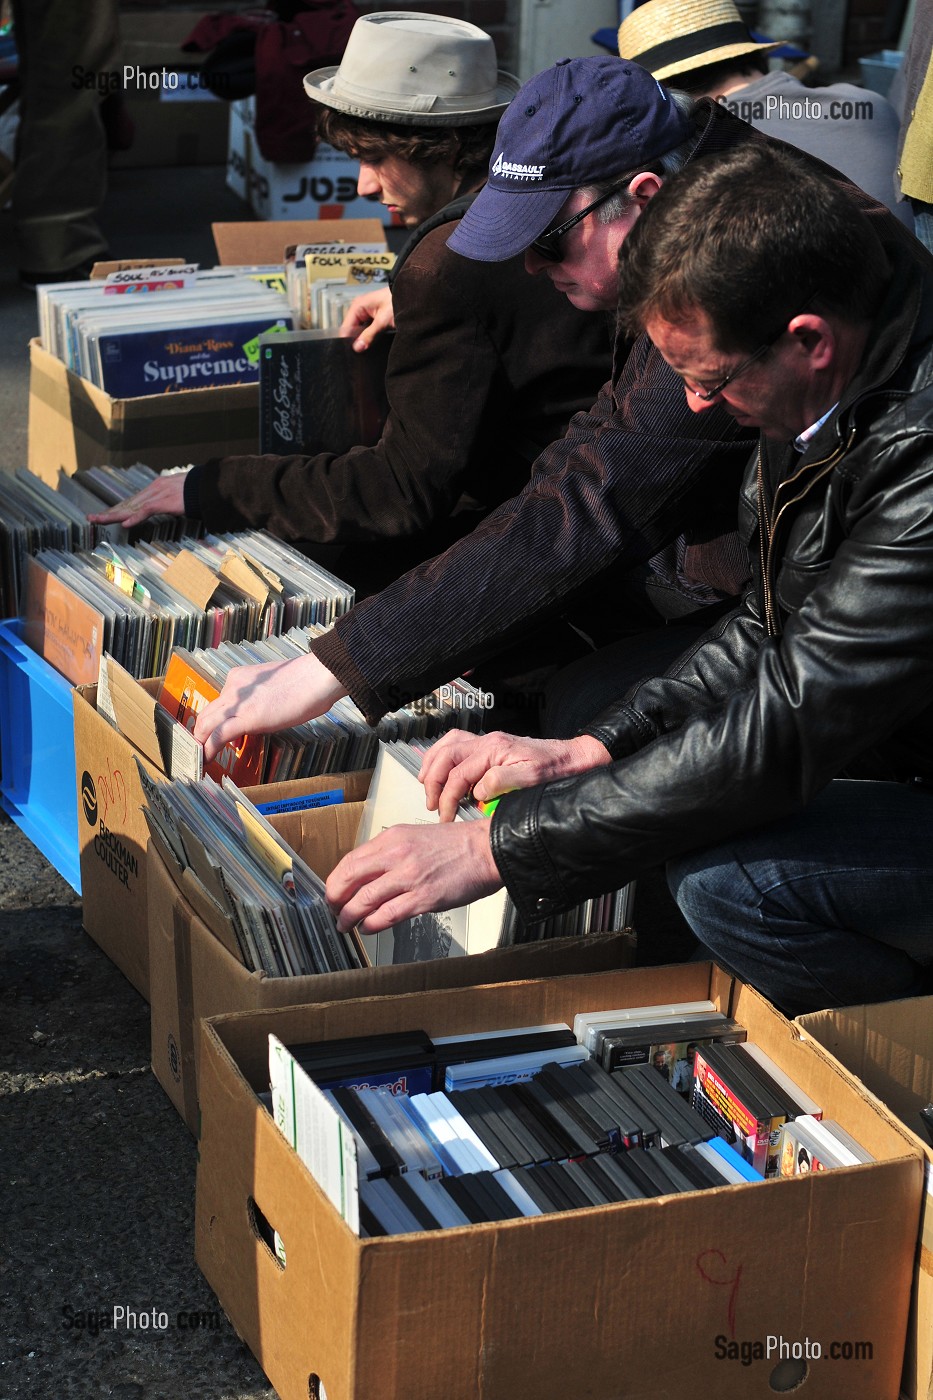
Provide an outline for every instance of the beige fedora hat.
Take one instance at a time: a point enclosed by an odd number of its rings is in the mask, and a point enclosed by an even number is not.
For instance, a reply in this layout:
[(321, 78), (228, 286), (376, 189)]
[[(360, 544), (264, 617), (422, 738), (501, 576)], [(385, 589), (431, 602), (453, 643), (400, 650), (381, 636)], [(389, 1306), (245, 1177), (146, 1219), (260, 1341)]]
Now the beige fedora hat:
[(466, 125), (497, 121), (521, 84), (515, 76), (497, 69), (493, 39), (481, 29), (462, 20), (412, 12), (379, 12), (362, 17), (355, 23), (339, 66), (315, 70), (303, 79), (308, 97), (338, 111), (364, 119), (425, 126)]
[(746, 55), (767, 53), (781, 46), (777, 43), (758, 43), (753, 40), (732, 0), (647, 0), (621, 23), (618, 34), (619, 52), (622, 57), (638, 63), (659, 79), (669, 78), (711, 64)]

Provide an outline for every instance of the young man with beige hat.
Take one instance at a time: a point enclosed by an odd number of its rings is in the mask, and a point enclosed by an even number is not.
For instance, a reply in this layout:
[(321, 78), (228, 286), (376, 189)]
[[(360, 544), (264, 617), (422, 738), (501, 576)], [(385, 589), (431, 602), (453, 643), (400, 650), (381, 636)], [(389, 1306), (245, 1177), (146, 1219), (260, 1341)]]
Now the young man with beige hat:
[(732, 0), (647, 0), (622, 22), (618, 35), (619, 54), (645, 67), (668, 88), (684, 91), (695, 98), (708, 95), (722, 102), (730, 112), (769, 134), (829, 163), (893, 211), (909, 228), (914, 224), (910, 208), (897, 202), (894, 184), (899, 118), (890, 103), (878, 93), (844, 83), (808, 88), (788, 72), (768, 72), (766, 56), (780, 45), (754, 40)]
[(338, 454), (226, 457), (194, 466), (184, 475), (163, 476), (129, 502), (95, 518), (133, 524), (156, 512), (185, 513), (216, 531), (258, 526), (303, 545), (345, 547), (319, 556), (364, 593), (384, 585), (416, 563), (438, 553), (527, 483), (532, 463), (544, 447), (561, 436), (572, 414), (591, 405), (610, 369), (610, 339), (605, 317), (582, 314), (551, 288), (526, 278), (520, 260), (483, 268), (448, 251), (445, 239), (484, 182), (498, 120), (520, 83), (497, 67), (493, 41), (484, 31), (464, 21), (419, 13), (391, 12), (367, 15), (356, 23), (339, 67), (317, 70), (305, 78), (305, 91), (321, 109), (322, 136), (360, 159), (360, 191), (381, 198), (413, 232), (398, 258), (392, 284), (396, 329), (385, 380), (390, 412), (379, 443)]

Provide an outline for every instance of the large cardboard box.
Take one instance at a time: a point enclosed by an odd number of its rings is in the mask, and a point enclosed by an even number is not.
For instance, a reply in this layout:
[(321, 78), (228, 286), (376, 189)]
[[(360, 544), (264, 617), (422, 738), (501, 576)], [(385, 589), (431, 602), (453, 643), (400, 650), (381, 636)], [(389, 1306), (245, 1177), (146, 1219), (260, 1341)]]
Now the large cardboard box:
[[(811, 1400), (896, 1400), (924, 1167), (914, 1144), (896, 1120), (757, 994), (705, 963), (365, 999), (220, 1017), (201, 1023), (201, 1123), (196, 1213), (196, 1259), (239, 1333), (246, 1339), (282, 1400), (389, 1400), (566, 1400), (567, 1396), (609, 1400), (746, 1400), (792, 1389)], [(455, 1230), (364, 1240), (352, 1234), (257, 1100), (267, 1081), (268, 1033), (288, 1043), (419, 1028), (442, 1035), (570, 1019), (579, 1011), (710, 996), (879, 1160), (869, 1166)], [(283, 1267), (260, 1236), (261, 1221), (278, 1231), (287, 1253)], [(858, 1360), (828, 1359), (831, 1343), (869, 1343)], [(801, 1356), (760, 1356), (769, 1338)]]
[(933, 996), (823, 1011), (799, 1017), (798, 1025), (824, 1047), (863, 1086), (891, 1109), (910, 1131), (910, 1135), (927, 1160), (924, 1193), (902, 1387), (909, 1400), (933, 1400), (933, 1147), (923, 1133), (918, 1111), (933, 1101)]
[[(143, 754), (96, 711), (97, 685), (86, 685), (73, 690), (78, 839), (84, 928), (147, 1001), (150, 995), (147, 861), (148, 829), (141, 811), (143, 798), (136, 762), (137, 757), (151, 776), (163, 777), (161, 767)], [(354, 801), (366, 795), (369, 774), (339, 774), (249, 790), (251, 795), (285, 797), (313, 791), (340, 790), (345, 800)], [(158, 694), (159, 679), (141, 682), (150, 695)]]
[(319, 144), (311, 161), (304, 164), (276, 164), (262, 156), (255, 138), (255, 98), (251, 97), (230, 104), (227, 186), (247, 203), (260, 218), (276, 220), (300, 217), (319, 219), (376, 216), (389, 225), (395, 221), (392, 213), (372, 197), (359, 197), (356, 190), (359, 162), (323, 142)]
[(223, 166), (226, 160), (228, 132), (228, 104), (206, 89), (197, 71), (178, 71), (176, 54), (175, 70), (166, 69), (170, 83), (174, 79), (177, 85), (156, 90), (131, 85), (126, 92), (128, 114), (134, 125), (134, 139), (129, 149), (111, 152), (107, 163), (114, 168), (158, 168), (172, 166)]
[[(190, 870), (178, 875), (151, 841), (148, 850), (149, 957), (152, 1067), (157, 1078), (192, 1132), (198, 1134), (198, 1025), (201, 1018), (227, 1012), (287, 1006), (435, 987), (504, 981), (526, 976), (542, 977), (572, 971), (614, 969), (630, 963), (634, 947), (629, 936), (621, 934), (557, 940), (497, 950), (481, 955), (304, 977), (274, 978), (246, 969), (229, 942), (217, 910)], [(324, 879), (354, 843), (363, 803), (349, 800), (343, 805), (270, 816), (269, 821)]]

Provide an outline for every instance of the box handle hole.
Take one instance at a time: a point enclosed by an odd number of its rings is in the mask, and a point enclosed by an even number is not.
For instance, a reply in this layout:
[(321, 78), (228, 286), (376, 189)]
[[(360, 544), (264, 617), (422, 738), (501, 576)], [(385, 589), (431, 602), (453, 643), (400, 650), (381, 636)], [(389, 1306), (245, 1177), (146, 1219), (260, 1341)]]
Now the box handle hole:
[(286, 1249), (283, 1241), (253, 1197), (249, 1196), (247, 1200), (247, 1210), (250, 1228), (254, 1234), (268, 1251), (277, 1267), (283, 1271), (286, 1266)]
[(308, 1381), (308, 1386), (309, 1400), (327, 1400), (327, 1396), (325, 1387), (319, 1376), (315, 1373), (310, 1373)]
[(781, 1360), (771, 1373), (769, 1380), (771, 1390), (778, 1393), (789, 1393), (799, 1390), (805, 1384), (809, 1374), (809, 1368), (806, 1360), (792, 1358)]

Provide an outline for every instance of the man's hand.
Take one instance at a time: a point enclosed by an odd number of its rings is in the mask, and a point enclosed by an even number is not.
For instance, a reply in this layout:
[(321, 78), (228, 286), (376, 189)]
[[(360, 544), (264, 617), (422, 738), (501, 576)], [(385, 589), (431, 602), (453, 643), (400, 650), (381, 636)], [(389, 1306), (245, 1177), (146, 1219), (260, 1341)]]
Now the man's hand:
[(453, 729), (431, 747), (423, 762), (419, 776), (425, 788), (427, 809), (438, 810), (442, 822), (453, 821), (459, 801), (471, 791), (478, 801), (487, 801), (509, 790), (533, 786), (611, 763), (611, 757), (604, 745), (588, 735), (570, 740), (523, 738), (499, 732), (480, 736)]
[(133, 496), (99, 513), (89, 514), (88, 518), (92, 523), (103, 524), (117, 523), (129, 528), (157, 514), (184, 515), (184, 484), (188, 471), (168, 474), (162, 474)]
[(358, 352), (365, 351), (378, 336), (385, 331), (393, 329), (395, 324), (391, 289), (385, 285), (362, 294), (351, 302), (339, 329), (339, 335), (346, 338), (354, 336), (353, 349)]
[(340, 683), (312, 653), (293, 660), (232, 668), (220, 695), (198, 713), (193, 736), (204, 745), (205, 758), (209, 761), (231, 740), (239, 740), (245, 734), (275, 732), (298, 724), (324, 713), (346, 693)]
[(358, 923), (364, 933), (375, 933), (417, 914), (459, 907), (499, 890), (503, 882), (490, 850), (489, 822), (481, 821), (445, 826), (395, 826), (343, 857), (326, 882), (326, 895), (337, 916), (339, 929), (346, 930)]

